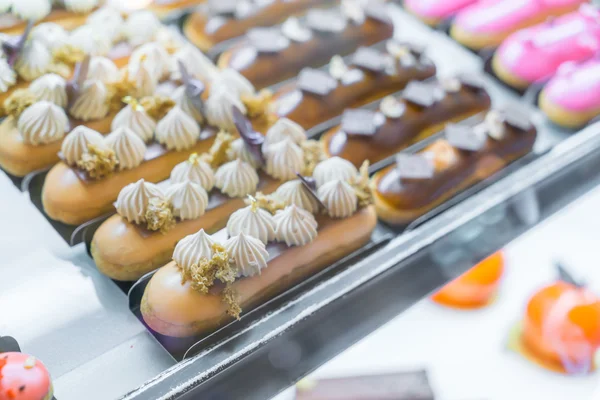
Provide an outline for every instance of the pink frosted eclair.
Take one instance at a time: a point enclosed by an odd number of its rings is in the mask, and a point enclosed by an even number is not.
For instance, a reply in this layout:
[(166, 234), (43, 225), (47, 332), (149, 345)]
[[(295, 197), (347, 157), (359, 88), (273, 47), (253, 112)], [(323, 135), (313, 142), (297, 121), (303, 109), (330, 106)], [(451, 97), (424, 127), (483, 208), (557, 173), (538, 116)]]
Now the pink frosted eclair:
[(17, 352), (9, 352), (5, 353), (0, 353), (0, 400), (51, 400), (53, 397), (53, 388), (50, 375), (45, 366), (33, 356)]
[(465, 46), (475, 50), (479, 50), (488, 47), (497, 47), (507, 37), (514, 32), (544, 21), (549, 17), (561, 15), (575, 10), (586, 0), (482, 0), (460, 12), (455, 19), (450, 32), (452, 37)]
[(503, 42), (494, 56), (492, 66), (497, 76), (506, 83), (516, 88), (523, 89), (536, 82), (542, 82), (554, 75), (561, 64), (570, 61), (584, 61), (600, 50), (600, 12), (592, 6), (586, 4), (581, 6), (579, 10), (513, 34)]
[(582, 126), (600, 114), (600, 58), (595, 58), (581, 64), (570, 63), (562, 66), (556, 76), (549, 81), (540, 94), (539, 105), (551, 121), (562, 126), (573, 128)]
[(405, 0), (404, 5), (405, 9), (430, 26), (434, 26), (450, 18), (465, 7), (475, 4), (478, 0), (432, 0), (428, 1), (420, 0)]

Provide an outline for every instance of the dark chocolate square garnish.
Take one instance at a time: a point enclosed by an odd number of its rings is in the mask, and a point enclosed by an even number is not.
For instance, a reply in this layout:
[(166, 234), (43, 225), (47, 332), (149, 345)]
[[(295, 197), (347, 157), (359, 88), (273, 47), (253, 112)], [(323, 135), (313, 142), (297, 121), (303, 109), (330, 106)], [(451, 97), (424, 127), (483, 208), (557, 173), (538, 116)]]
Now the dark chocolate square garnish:
[(387, 65), (387, 59), (385, 54), (376, 49), (367, 47), (360, 47), (354, 55), (352, 63), (357, 66), (368, 70), (377, 73), (383, 72)]
[(341, 127), (342, 131), (349, 135), (370, 136), (374, 135), (380, 125), (378, 118), (378, 112), (370, 110), (358, 109), (345, 110), (342, 116)]
[(513, 106), (506, 106), (502, 111), (506, 124), (514, 128), (522, 131), (526, 131), (530, 130), (533, 126), (528, 112), (520, 108)]
[(446, 138), (451, 145), (456, 148), (469, 151), (476, 151), (480, 150), (485, 146), (487, 139), (487, 135), (480, 130), (473, 129), (473, 127), (465, 125), (448, 124), (445, 129)]
[(209, 0), (208, 4), (209, 10), (210, 15), (218, 15), (232, 17), (235, 15), (237, 7), (238, 0)]
[(422, 153), (410, 154), (401, 153), (396, 156), (396, 169), (401, 179), (429, 179), (433, 177), (435, 172), (435, 166), (432, 160)]
[(346, 28), (347, 20), (339, 9), (311, 9), (306, 16), (306, 25), (317, 32), (330, 34), (342, 32)]
[(304, 68), (300, 73), (298, 77), (298, 82), (297, 84), (300, 89), (307, 92), (321, 96), (326, 96), (337, 87), (337, 80), (326, 72), (311, 68)]
[(290, 40), (282, 34), (278, 28), (272, 27), (265, 28), (261, 27), (262, 28), (254, 28), (248, 31), (247, 36), (252, 46), (258, 50), (258, 52), (270, 54), (277, 53), (287, 48), (290, 44)]
[(365, 7), (365, 14), (369, 17), (377, 20), (387, 24), (392, 24), (392, 21), (389, 15), (389, 10), (387, 4), (380, 0), (370, 0)]
[(437, 100), (436, 86), (431, 84), (418, 81), (411, 81), (404, 90), (402, 94), (402, 98), (414, 105), (423, 108), (432, 106)]
[(461, 74), (458, 78), (463, 85), (467, 88), (474, 91), (479, 91), (485, 89), (485, 84), (484, 80), (482, 76), (478, 74)]

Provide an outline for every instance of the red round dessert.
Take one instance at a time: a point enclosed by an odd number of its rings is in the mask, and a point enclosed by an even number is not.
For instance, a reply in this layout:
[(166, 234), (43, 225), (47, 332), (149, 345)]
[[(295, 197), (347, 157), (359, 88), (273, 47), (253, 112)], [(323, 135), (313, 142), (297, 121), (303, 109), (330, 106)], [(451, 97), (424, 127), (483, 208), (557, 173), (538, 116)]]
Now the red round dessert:
[(53, 389), (49, 373), (43, 364), (34, 357), (26, 354), (15, 352), (8, 352), (6, 353), (0, 353), (0, 400), (50, 400), (53, 396)]

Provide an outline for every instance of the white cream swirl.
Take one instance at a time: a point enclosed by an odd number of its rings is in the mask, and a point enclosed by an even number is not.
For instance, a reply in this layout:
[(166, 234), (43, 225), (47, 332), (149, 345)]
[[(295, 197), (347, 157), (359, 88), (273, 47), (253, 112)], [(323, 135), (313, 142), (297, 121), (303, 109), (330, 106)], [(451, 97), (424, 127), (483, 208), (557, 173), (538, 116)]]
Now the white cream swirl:
[(282, 141), (287, 138), (291, 138), (293, 142), (299, 145), (306, 140), (306, 131), (298, 124), (286, 118), (280, 118), (272, 127), (268, 129), (263, 146), (264, 149), (271, 145)]
[(316, 214), (319, 210), (319, 205), (317, 201), (313, 196), (309, 194), (303, 183), (298, 179), (296, 179), (285, 183), (278, 188), (276, 192), (276, 197), (282, 201), (287, 205), (295, 205), (304, 209), (313, 214)]
[(88, 146), (91, 145), (100, 146), (104, 144), (104, 139), (102, 135), (96, 131), (82, 125), (72, 130), (63, 141), (61, 149), (62, 154), (67, 164), (73, 166), (81, 159), (82, 155), (88, 151)]
[(106, 137), (105, 142), (115, 153), (115, 155), (119, 163), (118, 166), (119, 170), (131, 169), (140, 165), (144, 159), (146, 148), (143, 140), (128, 127), (120, 127), (113, 131)]
[(117, 9), (109, 6), (105, 6), (90, 14), (86, 22), (88, 25), (92, 25), (93, 27), (102, 29), (105, 34), (114, 42), (120, 39), (124, 22), (122, 15)]
[(142, 65), (146, 63), (152, 67), (151, 71), (154, 77), (158, 82), (169, 76), (169, 70), (170, 56), (164, 47), (158, 43), (154, 42), (144, 44), (132, 52), (128, 66), (129, 76), (136, 76)]
[(233, 106), (237, 107), (244, 115), (247, 113), (247, 109), (239, 98), (233, 93), (221, 90), (214, 93), (211, 93), (206, 103), (206, 116), (209, 124), (234, 133), (236, 130), (235, 124), (233, 118)]
[(215, 185), (223, 193), (231, 197), (243, 197), (256, 192), (259, 180), (258, 174), (251, 165), (238, 159), (227, 163), (219, 167), (215, 175)]
[(142, 106), (130, 104), (117, 113), (111, 124), (111, 130), (115, 130), (120, 127), (128, 127), (145, 142), (149, 142), (153, 138), (157, 123), (150, 117)]
[(159, 143), (163, 144), (170, 150), (174, 150), (181, 151), (192, 147), (197, 141), (200, 135), (200, 128), (193, 118), (183, 111), (180, 106), (174, 106), (167, 114), (157, 125), (156, 130), (156, 137)]
[(156, 74), (152, 71), (152, 68), (148, 62), (143, 62), (135, 76), (136, 96), (137, 98), (141, 98), (153, 95), (158, 85), (158, 81), (155, 77)]
[(164, 199), (164, 194), (158, 186), (143, 179), (138, 180), (140, 181), (126, 185), (119, 193), (115, 206), (118, 214), (130, 222), (140, 223), (145, 222), (145, 215), (150, 198), (157, 198)]
[(135, 47), (139, 46), (145, 43), (151, 42), (155, 38), (157, 33), (161, 26), (161, 24), (157, 17), (151, 11), (143, 10), (131, 14), (127, 19), (123, 28), (123, 32), (131, 45)]
[(177, 243), (173, 255), (173, 259), (181, 269), (189, 269), (194, 265), (198, 265), (202, 259), (211, 259), (213, 255), (213, 246), (216, 242), (202, 228), (199, 232), (185, 237)]
[(68, 42), (69, 34), (63, 27), (55, 23), (48, 22), (37, 25), (33, 28), (29, 40), (37, 40), (51, 51), (64, 45)]
[(108, 54), (112, 47), (112, 39), (102, 31), (102, 27), (98, 27), (89, 25), (84, 25), (72, 31), (68, 39), (68, 43), (84, 52), (86, 54), (94, 56), (104, 56)]
[(82, 14), (84, 13), (88, 13), (98, 6), (99, 2), (98, 0), (62, 0), (67, 10), (73, 12)]
[(274, 218), (276, 225), (276, 236), (278, 241), (285, 242), (287, 246), (303, 246), (313, 241), (316, 237), (318, 224), (314, 216), (306, 210), (295, 205), (291, 205), (282, 210), (278, 211)]
[(66, 89), (66, 83), (65, 79), (58, 75), (53, 73), (46, 74), (35, 80), (30, 85), (29, 90), (36, 96), (39, 101), (49, 101), (64, 109), (67, 105), (68, 101)]
[(228, 68), (221, 71), (211, 83), (210, 92), (215, 92), (219, 90), (223, 90), (233, 92), (238, 97), (255, 95), (256, 90), (250, 81), (234, 69)]
[(339, 180), (337, 179), (348, 181), (358, 175), (358, 171), (352, 163), (342, 158), (335, 156), (321, 162), (316, 166), (313, 172), (313, 176), (316, 182), (318, 187), (320, 187), (326, 183), (333, 180)]
[(118, 68), (113, 61), (108, 58), (99, 56), (91, 57), (87, 78), (89, 80), (98, 80), (106, 84), (115, 82), (120, 79), (120, 73)]
[(109, 114), (108, 93), (106, 86), (101, 81), (86, 81), (79, 95), (75, 100), (69, 111), (72, 116), (83, 121), (97, 120), (105, 117)]
[(39, 145), (46, 144), (58, 141), (64, 137), (69, 125), (68, 118), (64, 110), (53, 103), (48, 101), (40, 101), (27, 108), (19, 117), (17, 127), (24, 143), (35, 145)]
[(208, 203), (208, 193), (198, 184), (187, 180), (186, 182), (176, 183), (167, 189), (166, 196), (173, 207), (174, 216), (178, 217), (182, 220), (196, 219), (204, 214)]
[(318, 196), (327, 208), (329, 216), (336, 218), (345, 218), (354, 214), (358, 206), (358, 198), (352, 186), (344, 180), (337, 179), (335, 180), (329, 181), (318, 189)]
[(248, 148), (243, 139), (239, 138), (232, 142), (228, 151), (228, 157), (231, 159), (240, 159), (246, 162), (256, 169), (261, 166), (261, 160), (256, 157)]
[(180, 80), (181, 76), (178, 63), (181, 61), (190, 75), (205, 82), (210, 82), (217, 78), (219, 74), (219, 70), (210, 59), (194, 46), (187, 44), (176, 52), (171, 58), (171, 64), (170, 66), (172, 79)]
[(202, 123), (204, 120), (202, 113), (194, 106), (189, 98), (185, 92), (185, 86), (180, 86), (173, 92), (172, 97), (176, 104), (178, 105), (198, 123)]
[(264, 154), (266, 161), (266, 172), (273, 177), (284, 181), (294, 179), (297, 172), (302, 172), (304, 165), (304, 151), (289, 138), (286, 139), (273, 145), (268, 146)]
[(53, 59), (49, 49), (44, 46), (40, 41), (34, 40), (30, 40), (25, 45), (15, 64), (15, 69), (22, 78), (27, 81), (32, 81), (47, 72)]
[(251, 205), (238, 210), (231, 215), (227, 224), (227, 231), (230, 237), (243, 233), (258, 239), (262, 242), (266, 244), (270, 241), (275, 240), (275, 222), (273, 216), (267, 211)]
[(50, 14), (51, 10), (51, 1), (47, 0), (13, 0), (12, 3), (11, 13), (24, 20), (32, 20), (37, 21), (42, 19)]
[(207, 163), (201, 160), (196, 156), (193, 156), (189, 159), (176, 165), (173, 169), (170, 175), (171, 182), (178, 183), (189, 181), (199, 184), (208, 192), (212, 190), (215, 185), (215, 175), (210, 165)]
[(5, 58), (0, 58), (0, 92), (4, 93), (8, 91), (11, 87), (15, 85), (17, 78), (17, 76), (13, 69), (9, 66)]
[(258, 239), (243, 233), (230, 238), (225, 242), (224, 246), (234, 266), (238, 271), (238, 275), (249, 277), (259, 275), (261, 270), (267, 267), (267, 263), (269, 255), (264, 243)]

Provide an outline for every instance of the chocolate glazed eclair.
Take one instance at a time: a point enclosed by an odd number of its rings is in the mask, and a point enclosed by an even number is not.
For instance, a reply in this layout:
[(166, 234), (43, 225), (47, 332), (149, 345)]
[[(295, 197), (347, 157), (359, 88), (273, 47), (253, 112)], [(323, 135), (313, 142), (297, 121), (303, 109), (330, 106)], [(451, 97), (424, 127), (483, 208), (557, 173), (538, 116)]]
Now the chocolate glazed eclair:
[(532, 150), (536, 137), (536, 130), (527, 117), (518, 110), (511, 109), (502, 112), (490, 111), (487, 115), (484, 122), (477, 125), (459, 125), (449, 124), (446, 128), (446, 138), (438, 140), (417, 154), (399, 154), (396, 163), (378, 172), (372, 179), (372, 185), (378, 217), (388, 223), (394, 225), (405, 225), (433, 209), (459, 192), (492, 175), (513, 161), (527, 154)]
[(348, 107), (359, 107), (402, 89), (412, 80), (423, 80), (435, 76), (436, 69), (432, 61), (423, 54), (422, 50), (391, 40), (387, 42), (385, 51), (364, 47), (359, 48), (354, 55), (350, 66), (346, 66), (341, 56), (334, 56), (330, 62), (328, 72), (307, 68), (303, 69), (296, 81), (281, 88), (274, 96), (273, 112), (280, 117), (288, 118), (308, 129), (338, 116)]
[(378, 111), (363, 110), (359, 109), (346, 111), (343, 116), (341, 125), (333, 128), (324, 134), (322, 141), (327, 156), (337, 156), (347, 159), (357, 166), (368, 160), (374, 163), (386, 158), (442, 129), (446, 123), (459, 121), (490, 108), (491, 100), (482, 83), (476, 78), (463, 76), (458, 78), (453, 78), (424, 82), (414, 81), (409, 84), (399, 99), (391, 96), (383, 100)]
[(388, 15), (387, 3), (372, 0), (366, 5), (352, 8), (344, 7), (328, 9), (312, 9), (300, 20), (294, 19), (276, 27), (252, 29), (248, 32), (244, 41), (222, 54), (218, 63), (219, 68), (231, 68), (237, 70), (254, 84), (258, 88), (263, 88), (295, 76), (303, 67), (323, 65), (336, 54), (347, 55), (361, 46), (367, 46), (393, 37), (394, 26)]
[(315, 6), (326, 6), (340, 1), (338, 0), (276, 0), (264, 1), (249, 8), (247, 3), (230, 0), (226, 1), (220, 0), (212, 0), (205, 4), (197, 11), (191, 14), (184, 24), (183, 30), (186, 37), (203, 51), (209, 51), (219, 43), (242, 36), (251, 28), (271, 26), (279, 23), (291, 15), (295, 15)]

